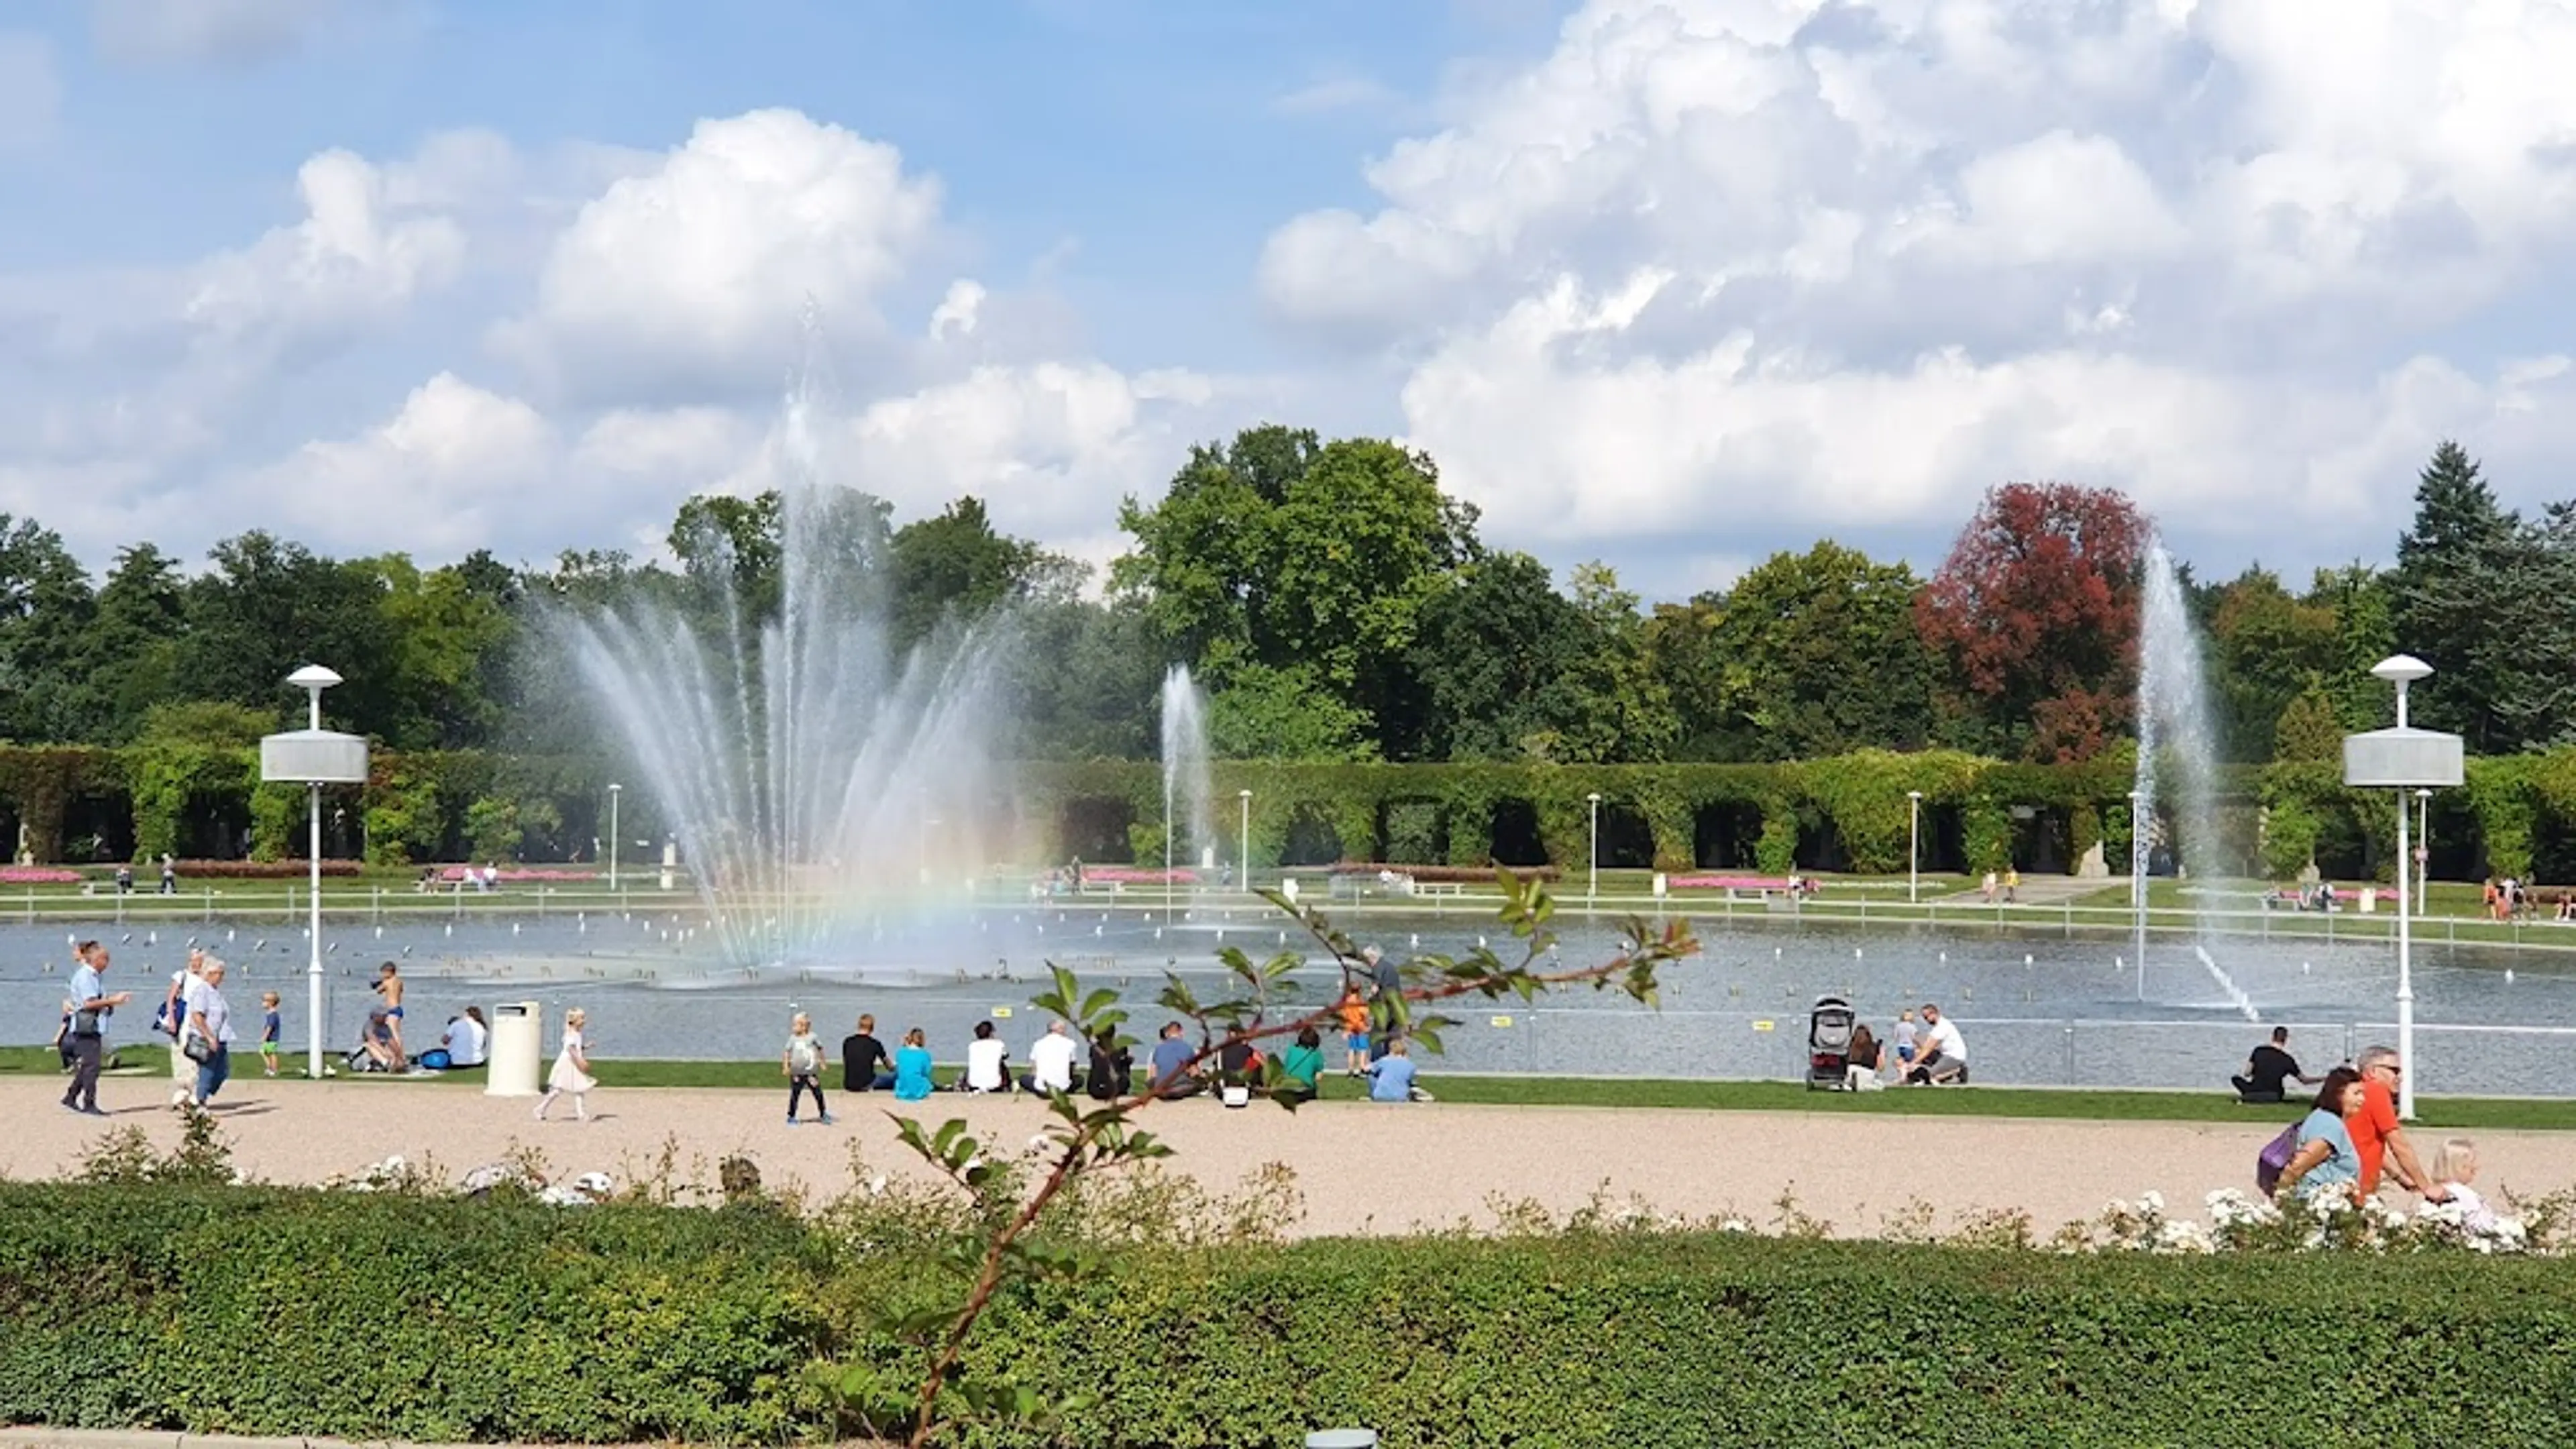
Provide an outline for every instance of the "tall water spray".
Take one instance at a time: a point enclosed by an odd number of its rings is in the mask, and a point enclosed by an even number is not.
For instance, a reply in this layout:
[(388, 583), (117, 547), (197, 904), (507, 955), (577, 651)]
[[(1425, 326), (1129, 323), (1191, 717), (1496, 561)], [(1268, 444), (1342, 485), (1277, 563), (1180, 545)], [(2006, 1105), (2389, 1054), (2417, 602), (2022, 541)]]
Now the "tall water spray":
[(688, 863), (723, 957), (732, 964), (828, 963), (895, 917), (963, 898), (1013, 792), (1003, 750), (1006, 647), (995, 628), (949, 629), (905, 653), (896, 648), (884, 609), (886, 528), (874, 499), (827, 482), (811, 382), (791, 394), (775, 445), (787, 472), (773, 606), (743, 594), (760, 589), (761, 560), (735, 557), (726, 540), (711, 537), (698, 552), (711, 560), (695, 608), (646, 594), (562, 620), (565, 643), (582, 679), (631, 755)]
[(1186, 666), (1175, 664), (1166, 673), (1160, 696), (1161, 735), (1160, 740), (1165, 828), (1165, 866), (1167, 871), (1180, 863), (1203, 864), (1216, 843), (1210, 806), (1212, 790), (1204, 696)]
[[(2171, 822), (2171, 854), (2186, 878), (2213, 882), (2220, 873), (2215, 809), (2217, 757), (2201, 649), (2174, 561), (2159, 540), (2147, 550), (2144, 573), (2136, 778), (2139, 807), (2131, 829), (2143, 833), (2133, 851), (2142, 860), (2149, 857), (2163, 822)], [(2195, 943), (2193, 953), (2244, 1016), (2257, 1019), (2251, 1002), (2202, 945)], [(2141, 945), (2139, 966), (2142, 996), (2145, 953)]]

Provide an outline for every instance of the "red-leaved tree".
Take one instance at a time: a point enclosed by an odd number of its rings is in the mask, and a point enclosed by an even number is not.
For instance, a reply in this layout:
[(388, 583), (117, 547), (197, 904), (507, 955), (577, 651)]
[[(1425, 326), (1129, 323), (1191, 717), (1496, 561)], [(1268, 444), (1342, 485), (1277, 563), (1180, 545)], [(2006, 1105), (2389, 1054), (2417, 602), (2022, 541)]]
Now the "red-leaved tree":
[(2055, 483), (2013, 483), (1991, 489), (1940, 569), (1916, 597), (1916, 623), (1925, 643), (1949, 665), (1954, 701), (1983, 727), (1987, 743), (2045, 762), (2089, 757), (2133, 719), (2140, 622), (2139, 567), (2151, 528), (2126, 496), (2114, 490)]

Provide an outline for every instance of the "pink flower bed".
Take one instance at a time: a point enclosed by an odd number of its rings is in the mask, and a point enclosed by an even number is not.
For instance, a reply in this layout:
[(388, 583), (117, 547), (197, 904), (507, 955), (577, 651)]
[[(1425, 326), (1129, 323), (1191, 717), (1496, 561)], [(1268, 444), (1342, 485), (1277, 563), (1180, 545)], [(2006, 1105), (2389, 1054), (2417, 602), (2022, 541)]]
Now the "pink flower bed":
[(1785, 878), (1703, 874), (1668, 877), (1667, 888), (1673, 890), (1703, 890), (1786, 891), (1791, 883)]
[(80, 871), (65, 868), (24, 866), (0, 867), (0, 884), (22, 885), (41, 884), (75, 884), (85, 879)]
[(1085, 866), (1081, 874), (1085, 883), (1146, 884), (1195, 884), (1198, 878), (1194, 871), (1186, 868), (1176, 868), (1169, 871), (1128, 866)]

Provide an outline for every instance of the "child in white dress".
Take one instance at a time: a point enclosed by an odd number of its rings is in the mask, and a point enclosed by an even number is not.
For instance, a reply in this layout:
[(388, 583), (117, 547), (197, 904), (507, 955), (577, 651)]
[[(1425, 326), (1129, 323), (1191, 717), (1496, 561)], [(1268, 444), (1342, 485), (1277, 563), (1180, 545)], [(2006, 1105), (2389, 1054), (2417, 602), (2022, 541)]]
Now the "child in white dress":
[(2463, 1138), (2453, 1138), (2441, 1143), (2431, 1168), (2431, 1174), (2435, 1181), (2448, 1189), (2450, 1202), (2458, 1205), (2461, 1225), (2472, 1232), (2489, 1232), (2497, 1223), (2493, 1211), (2470, 1185), (2477, 1175), (2477, 1160), (2473, 1142)]
[(590, 1072), (583, 1029), (586, 1023), (586, 1013), (579, 1007), (566, 1012), (562, 1044), (549, 1076), (548, 1089), (535, 1108), (535, 1120), (546, 1120), (548, 1109), (558, 1096), (568, 1094), (572, 1097), (577, 1120), (587, 1121), (586, 1095), (596, 1084)]

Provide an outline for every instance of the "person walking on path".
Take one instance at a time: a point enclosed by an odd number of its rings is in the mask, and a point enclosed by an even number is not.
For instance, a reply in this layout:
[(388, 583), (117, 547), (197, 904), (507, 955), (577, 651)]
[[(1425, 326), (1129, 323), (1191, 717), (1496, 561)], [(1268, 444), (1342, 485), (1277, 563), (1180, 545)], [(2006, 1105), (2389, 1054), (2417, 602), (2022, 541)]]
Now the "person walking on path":
[(799, 1012), (792, 1019), (790, 1037), (782, 1054), (782, 1073), (789, 1077), (791, 1085), (786, 1117), (787, 1125), (797, 1125), (801, 1097), (808, 1092), (812, 1094), (818, 1119), (824, 1126), (833, 1124), (821, 1085), (821, 1075), (828, 1067), (828, 1059), (823, 1043), (813, 1032), (810, 1015)]
[(229, 1078), (231, 1068), (230, 1047), (235, 1038), (228, 1002), (221, 989), (227, 966), (218, 958), (207, 959), (182, 1032), (182, 1050), (196, 1067), (194, 1092), (189, 1106), (204, 1110)]
[(196, 1064), (185, 1055), (182, 1040), (188, 1015), (193, 1009), (193, 997), (200, 987), (207, 954), (202, 948), (191, 947), (182, 970), (174, 972), (168, 992), (156, 1014), (155, 1027), (166, 1036), (173, 1084), (172, 1106), (186, 1106), (191, 1094), (188, 1084), (194, 1076)]
[(561, 1048), (550, 1072), (547, 1091), (535, 1108), (535, 1120), (545, 1121), (551, 1104), (561, 1095), (571, 1095), (578, 1121), (587, 1121), (586, 1094), (597, 1085), (587, 1058), (585, 1036), (586, 1012), (579, 1007), (566, 1012)]
[(73, 1055), (73, 1074), (61, 1104), (67, 1109), (89, 1115), (103, 1115), (96, 1102), (105, 1019), (131, 998), (129, 992), (108, 992), (103, 985), (103, 974), (109, 965), (109, 954), (95, 940), (80, 944), (77, 955), (81, 963), (72, 975), (70, 994), (74, 1010), (68, 1038)]

